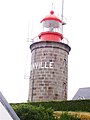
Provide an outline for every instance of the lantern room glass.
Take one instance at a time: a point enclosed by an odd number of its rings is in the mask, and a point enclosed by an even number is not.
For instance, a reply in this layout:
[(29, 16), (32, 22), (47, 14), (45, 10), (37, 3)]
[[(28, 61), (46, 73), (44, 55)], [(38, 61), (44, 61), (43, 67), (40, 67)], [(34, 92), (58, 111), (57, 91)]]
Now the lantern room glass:
[(43, 32), (49, 31), (52, 32), (60, 32), (61, 34), (62, 25), (59, 21), (51, 20), (46, 20), (42, 22), (43, 30)]

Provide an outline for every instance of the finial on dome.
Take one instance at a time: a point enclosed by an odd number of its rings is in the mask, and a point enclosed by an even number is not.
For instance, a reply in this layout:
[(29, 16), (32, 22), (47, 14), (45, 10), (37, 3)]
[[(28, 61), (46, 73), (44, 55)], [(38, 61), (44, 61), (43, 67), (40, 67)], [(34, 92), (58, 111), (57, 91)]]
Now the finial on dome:
[(53, 9), (51, 12), (50, 10), (50, 14), (53, 15), (54, 13)]

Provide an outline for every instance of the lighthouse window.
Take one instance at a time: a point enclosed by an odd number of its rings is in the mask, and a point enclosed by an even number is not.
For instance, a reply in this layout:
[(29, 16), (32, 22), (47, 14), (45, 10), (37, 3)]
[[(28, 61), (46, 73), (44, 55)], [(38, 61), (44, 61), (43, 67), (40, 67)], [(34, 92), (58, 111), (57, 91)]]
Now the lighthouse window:
[(67, 66), (67, 60), (65, 58), (64, 61), (65, 66)]
[(66, 62), (66, 59), (63, 60)]
[(63, 82), (63, 88), (66, 89), (66, 84), (67, 83)]

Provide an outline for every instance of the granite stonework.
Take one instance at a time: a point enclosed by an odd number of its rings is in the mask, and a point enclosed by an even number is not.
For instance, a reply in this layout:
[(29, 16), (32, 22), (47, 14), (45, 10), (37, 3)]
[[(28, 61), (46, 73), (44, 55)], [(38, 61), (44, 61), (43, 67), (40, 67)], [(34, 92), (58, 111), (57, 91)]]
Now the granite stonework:
[(60, 42), (46, 41), (39, 41), (41, 42), (37, 42), (30, 45), (31, 53), (32, 53), (31, 60), (31, 66), (29, 86), (29, 91), (28, 100), (31, 101), (38, 101), (61, 100), (67, 100), (67, 96), (68, 82), (68, 55), (71, 48), (66, 44)]

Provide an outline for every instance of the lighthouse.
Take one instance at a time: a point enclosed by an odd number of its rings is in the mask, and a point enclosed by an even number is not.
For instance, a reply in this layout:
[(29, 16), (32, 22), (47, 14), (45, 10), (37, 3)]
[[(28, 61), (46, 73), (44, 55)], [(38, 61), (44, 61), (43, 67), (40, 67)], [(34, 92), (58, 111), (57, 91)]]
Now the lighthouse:
[(64, 36), (63, 38), (62, 29), (63, 21), (58, 18), (54, 13), (54, 11), (50, 11), (50, 14), (43, 18), (40, 23), (41, 23), (42, 27), (42, 31), (38, 36), (39, 40), (38, 42), (34, 42), (30, 45), (31, 55), (31, 65), (30, 74), (29, 85), (29, 89), (28, 100), (31, 101), (35, 102), (39, 101), (43, 101), (62, 100), (67, 100), (68, 86), (68, 56), (71, 49), (69, 45), (68, 44), (63, 42)]

